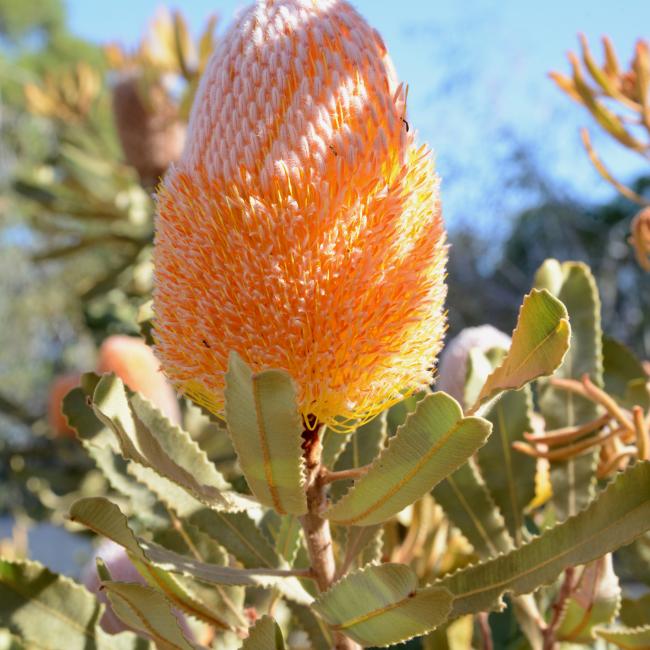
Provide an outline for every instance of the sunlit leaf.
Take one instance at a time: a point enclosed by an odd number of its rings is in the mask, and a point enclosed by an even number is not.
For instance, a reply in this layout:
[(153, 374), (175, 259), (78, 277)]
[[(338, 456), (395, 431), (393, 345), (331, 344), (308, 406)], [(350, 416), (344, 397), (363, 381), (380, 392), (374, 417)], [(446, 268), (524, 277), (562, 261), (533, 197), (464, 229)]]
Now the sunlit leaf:
[(241, 646), (241, 650), (284, 650), (285, 646), (281, 630), (275, 620), (269, 616), (265, 615), (260, 618), (251, 629), (248, 637)]
[(349, 574), (317, 599), (312, 608), (334, 629), (342, 632), (357, 642), (367, 646), (388, 646), (428, 632), (444, 622), (450, 610), (452, 598), (447, 589), (434, 587), (418, 592), (416, 575), (408, 566), (397, 564), (384, 564), (376, 566), (370, 566), (360, 571)]
[(614, 572), (611, 553), (580, 569), (576, 585), (564, 608), (556, 634), (557, 638), (563, 641), (588, 644), (592, 643), (595, 637), (593, 631), (595, 627), (611, 623), (615, 617), (619, 609), (621, 597), (621, 591), (618, 578)]
[(524, 510), (535, 496), (536, 459), (520, 454), (512, 449), (512, 443), (518, 440), (523, 440), (523, 433), (533, 431), (530, 418), (532, 411), (532, 396), (528, 386), (518, 391), (508, 391), (490, 408), (485, 417), (493, 424), (492, 433), (486, 444), (478, 452), (478, 464), (489, 492), (504, 518), (511, 536), (518, 543), (523, 542)]
[[(334, 467), (335, 471), (345, 470), (362, 467), (371, 463), (377, 456), (385, 443), (387, 435), (387, 413), (383, 412), (355, 431), (349, 436), (346, 444)], [(352, 484), (351, 480), (337, 481), (330, 488), (330, 498), (335, 501), (348, 491)], [(341, 434), (332, 434), (346, 439)]]
[(70, 513), (70, 519), (85, 526), (124, 547), (135, 562), (141, 562), (159, 569), (193, 577), (206, 582), (220, 585), (263, 586), (274, 586), (284, 595), (304, 604), (310, 602), (311, 598), (294, 577), (284, 577), (281, 571), (263, 568), (255, 569), (239, 569), (211, 564), (178, 554), (152, 542), (137, 538), (130, 529), (126, 518), (115, 504), (102, 497), (81, 499), (73, 504)]
[(170, 603), (160, 592), (141, 584), (107, 581), (102, 581), (102, 587), (106, 592), (114, 612), (129, 627), (149, 636), (155, 641), (156, 647), (162, 650), (194, 650), (194, 646), (185, 638), (177, 620), (172, 611)]
[(416, 408), (372, 465), (369, 471), (357, 481), (347, 494), (326, 511), (325, 516), (335, 523), (342, 525), (365, 526), (383, 522), (424, 495), (470, 457), (486, 440), (491, 427), (487, 421), (474, 417), (464, 418), (460, 407), (456, 401), (445, 393), (439, 392), (429, 395), (419, 402)]
[(119, 442), (122, 457), (148, 467), (187, 490), (198, 499), (212, 507), (224, 510), (241, 509), (236, 495), (229, 491), (229, 485), (190, 436), (172, 423), (140, 395), (131, 393), (115, 375), (104, 375), (97, 384), (92, 399), (92, 406), (98, 418), (115, 433)]
[(509, 534), (502, 515), (492, 499), (482, 478), (473, 461), (469, 461), (437, 486), (432, 493), (433, 498), (441, 506), (452, 523), (456, 526), (472, 545), (477, 555), (483, 559), (494, 557), (513, 548), (513, 541)]
[(471, 412), (475, 411), (479, 406), (496, 397), (502, 392), (509, 389), (517, 390), (538, 377), (550, 375), (562, 362), (568, 348), (570, 333), (570, 328), (565, 307), (547, 291), (533, 290), (525, 298), (520, 310), (516, 327), (512, 335), (511, 347), (502, 362), (488, 377)]
[(127, 632), (115, 636), (105, 633), (98, 624), (105, 609), (91, 593), (68, 578), (56, 574), (36, 562), (28, 561), (12, 561), (0, 559), (0, 627), (6, 627), (29, 648), (37, 648), (44, 650), (150, 650), (150, 643)]
[(591, 562), (631, 542), (650, 528), (650, 463), (642, 462), (620, 475), (583, 511), (508, 554), (459, 571), (433, 583), (434, 587), (446, 587), (454, 596), (452, 617), (489, 610), (495, 607), (504, 593), (525, 594), (553, 581), (565, 568)]
[(617, 628), (609, 629), (597, 628), (595, 631), (596, 636), (624, 650), (648, 650), (650, 647), (650, 625), (634, 628)]
[[(562, 378), (579, 379), (586, 373), (596, 385), (602, 386), (603, 381), (602, 336), (600, 317), (600, 301), (595, 281), (587, 265), (579, 262), (560, 262), (549, 258), (538, 270), (534, 283), (537, 287), (546, 289), (562, 301), (566, 307), (571, 324), (571, 344), (562, 364), (554, 376)], [(559, 520), (575, 514), (593, 498), (595, 461), (593, 452), (572, 459), (551, 463), (551, 482), (553, 490), (553, 502)], [(540, 384), (539, 406), (548, 430), (583, 424), (598, 417), (597, 407), (590, 401), (569, 391), (558, 389), (543, 379)]]
[(224, 392), (227, 426), (239, 459), (240, 466), (251, 490), (261, 503), (273, 508), (281, 514), (304, 514), (307, 510), (303, 473), (302, 440), (303, 425), (297, 409), (295, 390), (291, 378), (284, 372), (272, 370), (254, 374), (236, 353), (231, 353)]

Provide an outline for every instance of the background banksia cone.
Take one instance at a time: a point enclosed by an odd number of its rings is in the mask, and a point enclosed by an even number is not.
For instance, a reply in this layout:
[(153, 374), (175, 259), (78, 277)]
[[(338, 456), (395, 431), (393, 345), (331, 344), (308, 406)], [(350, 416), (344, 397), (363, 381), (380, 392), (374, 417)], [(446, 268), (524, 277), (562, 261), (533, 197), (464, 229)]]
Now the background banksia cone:
[(179, 158), (183, 147), (185, 135), (185, 126), (179, 117), (178, 107), (160, 81), (151, 82), (144, 84), (138, 75), (134, 73), (123, 76), (116, 84), (113, 90), (113, 109), (118, 135), (127, 163), (136, 169), (144, 185), (152, 187), (159, 181), (169, 166)]
[(640, 211), (633, 220), (631, 227), (631, 235), (629, 240), (634, 249), (637, 260), (639, 264), (646, 272), (650, 272), (650, 206)]
[(446, 345), (440, 357), (439, 372), (440, 376), (436, 383), (436, 389), (443, 391), (451, 395), (464, 407), (469, 405), (464, 405), (464, 393), (467, 374), (468, 359), (470, 350), (475, 349), (485, 352), (495, 348), (509, 349), (511, 342), (511, 337), (490, 325), (483, 325), (476, 327), (465, 328)]
[(69, 373), (56, 377), (53, 381), (50, 386), (48, 397), (47, 412), (47, 417), (52, 433), (58, 437), (68, 438), (72, 438), (76, 437), (76, 431), (68, 425), (67, 420), (62, 411), (62, 402), (67, 393), (80, 385), (81, 373)]
[(114, 372), (131, 390), (139, 392), (145, 397), (174, 423), (178, 424), (180, 420), (180, 410), (174, 391), (160, 370), (160, 365), (152, 351), (141, 339), (123, 335), (114, 335), (107, 338), (100, 347), (97, 365), (97, 372), (102, 373)]
[(224, 378), (229, 351), (237, 351), (255, 371), (273, 367), (286, 370), (295, 379), (302, 414), (341, 429), (380, 411), (407, 393), (427, 387), (444, 330), (446, 245), (438, 197), (438, 183), (428, 149), (417, 145), (406, 115), (406, 92), (396, 82), (393, 68), (381, 38), (348, 3), (337, 0), (265, 0), (247, 9), (222, 39), (206, 69), (194, 102), (183, 158), (172, 168), (158, 194), (154, 297), (156, 350), (166, 373), (180, 389), (218, 414), (222, 411)]

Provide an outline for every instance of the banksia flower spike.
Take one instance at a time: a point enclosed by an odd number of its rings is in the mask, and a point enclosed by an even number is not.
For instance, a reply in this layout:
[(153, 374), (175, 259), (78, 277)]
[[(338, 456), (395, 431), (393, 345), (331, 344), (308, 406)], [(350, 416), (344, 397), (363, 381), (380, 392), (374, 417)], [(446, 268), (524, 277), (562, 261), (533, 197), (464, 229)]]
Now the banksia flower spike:
[(166, 373), (179, 389), (217, 414), (222, 414), (224, 378), (230, 351), (238, 352), (254, 371), (273, 368), (285, 369), (295, 380), (304, 420), (344, 429), (369, 418), (401, 398), (430, 384), (444, 329), (446, 243), (438, 196), (438, 182), (428, 148), (417, 145), (406, 114), (406, 91), (398, 84), (382, 39), (346, 1), (261, 0), (245, 12), (222, 39), (206, 69), (192, 111), (184, 153), (159, 189), (155, 252), (155, 287), (154, 298), (156, 350)]
[(164, 376), (160, 371), (160, 364), (149, 347), (144, 341), (138, 338), (124, 335), (112, 335), (105, 340), (100, 347), (97, 362), (97, 372), (102, 373), (115, 373), (131, 390), (139, 392), (145, 397), (174, 423), (180, 423), (181, 417), (179, 405), (173, 390)]

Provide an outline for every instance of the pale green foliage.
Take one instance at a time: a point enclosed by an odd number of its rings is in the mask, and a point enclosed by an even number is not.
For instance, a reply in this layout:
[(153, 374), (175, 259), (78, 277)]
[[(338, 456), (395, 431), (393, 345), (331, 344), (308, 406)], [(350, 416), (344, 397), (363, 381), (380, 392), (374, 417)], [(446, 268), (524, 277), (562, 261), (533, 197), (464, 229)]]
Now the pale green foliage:
[[(650, 622), (639, 605), (625, 602), (618, 625), (620, 593), (615, 575), (604, 581), (603, 557), (650, 529), (650, 464), (639, 462), (607, 484), (597, 496), (573, 475), (543, 512), (537, 461), (512, 447), (527, 442), (538, 397), (548, 421), (559, 427), (582, 422), (574, 410), (549, 405), (567, 398), (544, 379), (553, 373), (576, 378), (586, 371), (623, 403), (646, 391), (640, 364), (607, 342), (604, 371), (597, 296), (585, 266), (548, 262), (537, 278), (547, 288), (530, 292), (522, 306), (509, 351), (470, 352), (466, 392), (475, 406), (465, 415), (454, 399), (439, 391), (408, 399), (349, 434), (324, 433), (321, 467), (307, 464), (304, 454), (309, 445), (318, 462), (320, 447), (316, 432), (307, 431), (298, 413), (292, 379), (280, 370), (253, 373), (239, 356), (233, 355), (226, 380), (226, 428), (214, 428), (215, 434), (230, 437), (244, 481), (225, 478), (191, 434), (172, 424), (141, 396), (131, 393), (115, 376), (86, 375), (66, 399), (63, 411), (116, 494), (80, 499), (70, 509), (70, 518), (123, 547), (147, 584), (118, 583), (100, 565), (99, 576), (117, 615), (134, 630), (155, 640), (159, 647), (194, 647), (176, 618), (176, 611), (210, 626), (216, 635), (213, 647), (283, 648), (294, 630), (303, 630), (316, 650), (332, 648), (345, 637), (364, 646), (387, 646), (435, 631), (426, 644), (467, 642), (472, 615), (502, 608), (508, 595), (521, 641), (538, 650), (546, 637), (589, 645), (597, 637), (641, 648)], [(14, 594), (0, 610), (0, 623), (17, 639), (30, 639), (41, 596), (30, 591), (30, 579), (21, 563), (5, 563), (0, 588), (25, 593), (18, 610)], [(84, 590), (31, 564), (33, 575), (51, 575), (51, 592), (43, 591), (59, 626), (77, 625), (67, 607)], [(453, 572), (441, 576), (436, 568), (421, 569), (422, 559), (456, 547), (450, 524), (473, 546), (472, 565), (467, 554), (452, 559)], [(544, 626), (567, 568), (578, 567), (561, 616), (549, 633)], [(320, 561), (313, 548), (324, 543), (337, 573), (321, 594), (312, 581)], [(279, 598), (292, 621), (262, 616), (252, 627), (244, 608), (275, 607)], [(101, 608), (88, 593), (78, 606), (93, 620), (91, 638), (101, 640), (103, 632), (95, 625)], [(593, 464), (585, 463), (584, 484), (594, 485)], [(396, 519), (410, 526), (402, 535)], [(136, 643), (129, 633), (123, 643)], [(567, 499), (575, 505), (563, 511)]]

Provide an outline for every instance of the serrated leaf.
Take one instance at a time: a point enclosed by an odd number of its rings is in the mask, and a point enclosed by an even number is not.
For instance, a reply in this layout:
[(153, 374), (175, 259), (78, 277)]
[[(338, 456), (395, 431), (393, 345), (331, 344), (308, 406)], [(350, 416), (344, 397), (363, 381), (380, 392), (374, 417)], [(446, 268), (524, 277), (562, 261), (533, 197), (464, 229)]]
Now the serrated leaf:
[(185, 522), (195, 526), (218, 542), (245, 566), (249, 568), (261, 566), (271, 568), (279, 566), (280, 558), (266, 540), (259, 527), (246, 512), (220, 512), (206, 506), (172, 482), (165, 479), (149, 469), (133, 463), (129, 468), (129, 473), (146, 486), (170, 509)]
[(278, 555), (290, 566), (292, 566), (300, 545), (302, 527), (298, 518), (293, 515), (280, 515), (273, 510), (269, 509), (264, 515), (259, 527)]
[[(349, 436), (347, 444), (334, 467), (335, 471), (339, 471), (362, 467), (371, 463), (377, 456), (384, 446), (387, 435), (387, 427), (386, 412), (383, 412), (355, 431)], [(333, 483), (330, 489), (330, 497), (334, 502), (347, 492), (353, 483), (350, 479)]]
[(495, 398), (502, 392), (509, 389), (517, 390), (537, 378), (552, 374), (562, 362), (569, 345), (570, 329), (565, 306), (547, 291), (533, 289), (524, 299), (515, 329), (512, 335), (512, 344), (502, 362), (488, 377), (470, 413), (475, 412), (479, 406)]
[(328, 468), (332, 469), (344, 450), (353, 433), (349, 433), (345, 434), (326, 428), (323, 435), (321, 461)]
[(586, 509), (508, 554), (459, 571), (433, 583), (434, 587), (446, 587), (454, 596), (452, 617), (489, 610), (495, 607), (504, 593), (522, 594), (529, 593), (555, 579), (565, 568), (591, 562), (631, 542), (650, 528), (650, 462), (641, 462), (617, 477)]
[(280, 628), (274, 619), (267, 615), (260, 618), (251, 629), (248, 637), (241, 646), (241, 650), (285, 650), (284, 640)]
[(423, 650), (467, 650), (472, 647), (472, 640), (474, 629), (474, 622), (472, 616), (466, 616), (438, 628), (422, 639), (422, 646)]
[(577, 582), (567, 602), (561, 617), (556, 636), (559, 640), (568, 642), (589, 644), (595, 639), (593, 632), (595, 627), (611, 623), (616, 616), (619, 609), (621, 597), (621, 591), (618, 578), (614, 572), (611, 554), (609, 554), (581, 568)]
[(607, 337), (603, 337), (603, 354), (604, 386), (606, 392), (616, 398), (618, 402), (626, 408), (630, 409), (637, 404), (646, 410), (650, 407), (650, 390), (648, 386), (650, 380), (641, 363), (634, 355), (631, 350), (619, 342)]
[(182, 487), (207, 505), (224, 510), (241, 509), (235, 494), (228, 491), (229, 485), (190, 436), (172, 423), (140, 395), (131, 393), (115, 375), (104, 375), (97, 384), (92, 399), (92, 407), (98, 418), (116, 434), (123, 457), (151, 469)]
[(517, 391), (507, 391), (489, 410), (485, 416), (492, 424), (492, 433), (486, 444), (477, 453), (478, 462), (483, 478), (492, 498), (502, 514), (511, 536), (519, 545), (523, 540), (524, 518), (524, 509), (535, 498), (536, 459), (518, 453), (512, 449), (512, 443), (518, 440), (523, 440), (523, 433), (531, 431), (532, 396), (529, 386)]
[(389, 437), (394, 436), (398, 429), (406, 420), (407, 416), (415, 410), (418, 402), (431, 392), (427, 390), (415, 394), (408, 397), (395, 404), (386, 411), (387, 432)]
[(485, 353), (476, 347), (469, 350), (467, 357), (467, 366), (464, 389), (463, 399), (464, 405), (471, 405), (475, 404), (488, 377), (495, 369)]
[(349, 574), (320, 596), (313, 604), (313, 610), (335, 630), (340, 631), (364, 646), (388, 646), (427, 633), (445, 621), (451, 608), (451, 594), (444, 588), (431, 588), (421, 593), (417, 591), (417, 576), (407, 565), (387, 563), (368, 567), (360, 571)]
[[(560, 262), (550, 258), (540, 267), (535, 279), (535, 285), (548, 290), (565, 304), (571, 324), (571, 345), (555, 376), (561, 378), (580, 379), (583, 374), (588, 374), (592, 381), (600, 387), (603, 382), (602, 349), (602, 334), (600, 320), (600, 301), (596, 284), (588, 266), (579, 262)], [(569, 460), (551, 463), (551, 482), (553, 490), (553, 502), (559, 521), (578, 512), (592, 499), (595, 485), (594, 468), (594, 454), (586, 454)], [(548, 381), (540, 381), (539, 406), (548, 430), (583, 424), (598, 417), (598, 409), (594, 403), (569, 391), (556, 389)]]
[(607, 629), (597, 628), (595, 631), (596, 636), (624, 650), (648, 650), (650, 647), (650, 625), (647, 626), (634, 628), (621, 628)]
[(301, 447), (303, 426), (297, 407), (295, 388), (289, 375), (282, 371), (270, 370), (255, 374), (234, 351), (230, 356), (224, 392), (226, 421), (239, 461), (241, 469), (251, 490), (261, 503), (274, 509), (281, 514), (304, 514), (307, 510), (304, 482), (303, 456)]
[[(246, 628), (248, 624), (243, 615), (245, 592), (245, 587), (231, 586), (207, 585), (194, 579), (183, 576), (176, 576), (176, 582), (182, 586), (193, 600), (197, 600), (213, 614), (217, 614), (219, 619), (235, 627)], [(225, 549), (215, 541), (195, 527), (184, 522), (176, 521), (176, 526), (182, 530), (182, 534), (176, 528), (161, 531), (154, 537), (154, 541), (166, 548), (182, 555), (191, 555), (204, 562), (225, 566), (229, 565), (229, 556)], [(195, 616), (194, 612), (184, 608), (183, 603), (182, 610)]]
[(157, 528), (167, 523), (165, 516), (159, 511), (153, 493), (127, 474), (128, 463), (119, 454), (119, 447), (112, 431), (97, 418), (89, 403), (100, 377), (92, 372), (82, 375), (81, 386), (68, 393), (63, 401), (62, 410), (70, 426), (76, 430), (77, 436), (84, 448), (108, 481), (112, 488), (128, 498), (129, 502), (141, 522), (149, 528)]
[(448, 518), (461, 532), (472, 545), (477, 555), (483, 559), (494, 557), (513, 548), (513, 541), (508, 532), (502, 515), (491, 498), (483, 479), (472, 460), (462, 466), (432, 491), (433, 498), (443, 509)]
[(353, 562), (357, 559), (357, 566), (360, 568), (371, 562), (378, 563), (381, 559), (381, 555), (383, 544), (383, 530), (380, 524), (375, 526), (349, 527), (347, 531), (345, 546), (344, 563), (349, 566), (354, 566)]
[(623, 625), (631, 628), (645, 626), (650, 626), (650, 593), (648, 593), (638, 599), (624, 598), (622, 601), (620, 613), (620, 618)]
[(325, 512), (325, 516), (338, 525), (350, 525), (365, 526), (383, 522), (425, 494), (468, 459), (486, 440), (491, 428), (487, 421), (474, 417), (464, 418), (460, 407), (454, 399), (441, 391), (425, 397), (390, 441), (387, 447), (373, 463), (367, 474), (358, 480), (347, 494)]
[(130, 529), (126, 518), (115, 504), (102, 497), (80, 499), (73, 505), (70, 512), (70, 520), (84, 525), (95, 532), (112, 540), (126, 549), (134, 562), (139, 562), (167, 571), (178, 573), (210, 583), (221, 585), (234, 585), (255, 587), (272, 586), (278, 589), (283, 595), (304, 604), (311, 602), (311, 598), (295, 578), (282, 576), (280, 571), (272, 569), (239, 569), (206, 563), (173, 552), (157, 544), (136, 537)]
[(37, 647), (41, 650), (150, 650), (150, 643), (129, 632), (113, 635), (105, 633), (99, 625), (104, 608), (91, 593), (68, 578), (57, 575), (38, 563), (30, 561), (11, 561), (0, 558), (0, 627), (6, 627), (29, 647)]
[(127, 626), (144, 634), (150, 636), (160, 650), (194, 650), (195, 646), (189, 643), (183, 634), (178, 622), (171, 609), (171, 605), (160, 592), (141, 584), (106, 581), (101, 584), (107, 594), (114, 612)]
[(275, 551), (286, 561), (289, 566), (293, 565), (294, 560), (300, 543), (302, 527), (298, 518), (293, 515), (282, 516), (275, 543)]
[(310, 646), (311, 650), (331, 650), (334, 646), (334, 642), (332, 638), (332, 633), (325, 622), (318, 616), (315, 615), (311, 607), (308, 607), (291, 602), (286, 602), (289, 608), (298, 625), (309, 636)]

